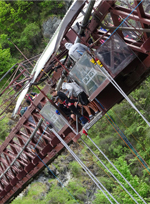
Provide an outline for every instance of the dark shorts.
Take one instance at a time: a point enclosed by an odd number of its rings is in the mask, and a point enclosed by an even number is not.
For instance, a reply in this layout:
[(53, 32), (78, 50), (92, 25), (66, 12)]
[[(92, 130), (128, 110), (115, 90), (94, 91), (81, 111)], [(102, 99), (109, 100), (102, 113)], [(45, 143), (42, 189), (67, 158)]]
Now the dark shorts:
[(86, 96), (85, 92), (81, 92), (78, 96), (78, 101), (82, 104), (80, 105), (85, 105), (85, 106), (89, 104), (89, 101), (87, 95)]

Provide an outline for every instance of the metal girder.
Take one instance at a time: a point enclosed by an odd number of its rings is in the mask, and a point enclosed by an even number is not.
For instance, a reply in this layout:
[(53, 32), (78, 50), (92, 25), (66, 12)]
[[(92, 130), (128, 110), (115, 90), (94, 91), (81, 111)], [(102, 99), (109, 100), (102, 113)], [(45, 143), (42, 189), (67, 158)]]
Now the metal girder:
[(119, 16), (119, 15), (123, 17), (124, 18), (125, 18), (130, 15), (130, 19), (132, 19), (136, 21), (140, 21), (140, 22), (145, 24), (150, 25), (150, 18), (146, 18), (145, 16), (145, 18), (141, 17), (139, 17), (137, 12), (132, 12), (134, 13), (130, 14), (132, 10), (128, 9), (125, 10), (127, 11), (124, 11), (125, 9), (122, 10), (122, 7), (117, 6), (116, 9), (112, 10), (111, 9), (111, 13), (115, 14)]

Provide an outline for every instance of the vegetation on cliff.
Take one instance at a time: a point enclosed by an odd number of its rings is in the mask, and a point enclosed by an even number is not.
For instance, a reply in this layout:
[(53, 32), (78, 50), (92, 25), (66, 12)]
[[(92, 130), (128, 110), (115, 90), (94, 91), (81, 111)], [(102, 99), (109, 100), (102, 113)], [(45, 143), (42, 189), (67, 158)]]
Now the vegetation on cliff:
[(18, 51), (13, 44), (14, 42), (23, 53), (24, 53), (27, 58), (31, 58), (31, 57), (36, 55), (40, 52), (45, 48), (45, 43), (47, 43), (47, 39), (45, 39), (42, 33), (42, 26), (43, 22), (51, 16), (63, 17), (66, 11), (65, 2), (63, 1), (21, 1), (19, 0), (15, 1), (0, 1), (0, 58), (1, 59), (0, 64), (0, 77), (13, 65), (19, 60), (23, 59), (21, 55)]

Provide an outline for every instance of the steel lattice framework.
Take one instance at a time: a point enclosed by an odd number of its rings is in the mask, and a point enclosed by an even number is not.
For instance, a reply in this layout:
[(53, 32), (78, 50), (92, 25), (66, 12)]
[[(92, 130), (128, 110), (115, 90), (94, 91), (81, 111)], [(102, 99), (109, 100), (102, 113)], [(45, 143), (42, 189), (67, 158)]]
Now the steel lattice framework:
[[(64, 46), (65, 42), (74, 42), (77, 36), (79, 37), (80, 41), (88, 45), (89, 39), (92, 38), (92, 48), (96, 50), (94, 57), (98, 58), (102, 63), (104, 67), (116, 81), (126, 94), (128, 94), (133, 90), (149, 75), (150, 71), (150, 14), (146, 12), (142, 2), (135, 0), (133, 6), (128, 3), (119, 5), (117, 1), (103, 0), (94, 5), (86, 22), (82, 21), (80, 33), (76, 32), (73, 24), (79, 17), (83, 9), (88, 7), (88, 2), (84, 1), (78, 1), (74, 4), (73, 11), (71, 10), (69, 14), (70, 18), (63, 26), (63, 32), (60, 33), (62, 41), (58, 42), (60, 48), (50, 56), (46, 62), (43, 69), (39, 74), (36, 80), (33, 84), (39, 88), (40, 93), (31, 104), (25, 113), (19, 120), (17, 124), (12, 130), (0, 148), (0, 203), (8, 203), (12, 201), (45, 167), (43, 163), (50, 164), (61, 151), (64, 147), (57, 138), (51, 131), (46, 121), (39, 123), (41, 115), (37, 107), (39, 103), (43, 107), (48, 101), (56, 107), (55, 105), (48, 96), (50, 88), (55, 86), (63, 71), (69, 72), (65, 65), (62, 65), (60, 61), (67, 53), (67, 51)], [(90, 96), (90, 100), (99, 108), (103, 115), (112, 107), (123, 99), (122, 95), (116, 90), (107, 78), (104, 83), (97, 88)], [(28, 64), (24, 63), (22, 64), (18, 64), (20, 72), (7, 87), (1, 93), (1, 97), (7, 90), (9, 94), (15, 82), (20, 87), (24, 86), (16, 81), (23, 75), (26, 81), (31, 79), (30, 71), (27, 68)], [(68, 144), (72, 141), (76, 142), (81, 136), (80, 131), (83, 127), (79, 124), (79, 133), (75, 134), (67, 123), (59, 132), (59, 134), (64, 140)], [(117, 46), (123, 45), (124, 49), (121, 57), (115, 48), (116, 44), (116, 39), (121, 43)], [(41, 90), (38, 86), (38, 83), (47, 79), (47, 85)], [(62, 66), (57, 72), (54, 72), (52, 66), (57, 62)], [(117, 55), (117, 59), (124, 60), (130, 59), (128, 63), (123, 66), (120, 62), (116, 61), (115, 55)], [(105, 58), (105, 54), (109, 50), (109, 64)], [(76, 129), (76, 123), (68, 121), (73, 128)], [(53, 72), (53, 73), (51, 80), (47, 75)], [(119, 26), (121, 22), (126, 23), (126, 26)], [(29, 117), (32, 117), (34, 124), (29, 121)], [(128, 37), (130, 33), (132, 37)], [(38, 158), (40, 157), (43, 161), (43, 162)], [(127, 55), (129, 53), (132, 57)], [(136, 6), (137, 8), (133, 10)], [(115, 69), (117, 67), (117, 72)]]

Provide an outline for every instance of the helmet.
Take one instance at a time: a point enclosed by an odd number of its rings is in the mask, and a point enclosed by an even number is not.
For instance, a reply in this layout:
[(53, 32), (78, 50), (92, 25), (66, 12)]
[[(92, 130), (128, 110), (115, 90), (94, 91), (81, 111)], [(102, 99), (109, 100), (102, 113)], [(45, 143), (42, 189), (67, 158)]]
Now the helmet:
[(70, 43), (65, 43), (66, 50), (67, 48), (69, 50), (72, 46), (74, 44)]

